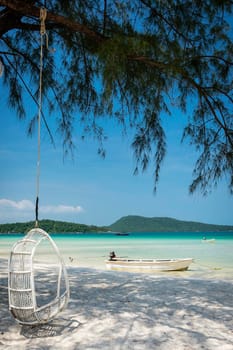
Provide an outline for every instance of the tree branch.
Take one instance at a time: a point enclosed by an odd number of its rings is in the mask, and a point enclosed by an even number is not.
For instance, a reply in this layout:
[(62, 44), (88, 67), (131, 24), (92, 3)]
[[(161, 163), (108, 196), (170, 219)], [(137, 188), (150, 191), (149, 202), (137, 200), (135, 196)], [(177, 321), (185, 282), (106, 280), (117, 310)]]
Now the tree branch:
[(153, 15), (157, 16), (160, 20), (164, 21), (172, 30), (174, 32), (184, 39), (185, 41), (189, 42), (193, 41), (191, 39), (187, 37), (180, 31), (171, 23), (160, 13), (146, 1), (144, 0), (140, 0), (142, 4), (150, 9), (153, 14)]
[(225, 64), (232, 65), (233, 67), (233, 61), (229, 61), (225, 59), (222, 57), (221, 57), (214, 55), (203, 55), (201, 56), (194, 56), (189, 58), (189, 61), (194, 60), (208, 59), (220, 61), (224, 62)]
[[(8, 62), (8, 63), (15, 72), (16, 75), (18, 76), (22, 83), (24, 87), (32, 99), (39, 108), (39, 106), (38, 102), (35, 98), (32, 93), (27, 84), (24, 80), (22, 76), (15, 67), (13, 63), (6, 57), (6, 59)], [(52, 143), (55, 146), (54, 138), (53, 137), (51, 131), (49, 127), (45, 116), (43, 112), (44, 111), (41, 111), (42, 115), (42, 118), (44, 122), (49, 135)]]
[[(48, 11), (47, 14), (46, 21), (52, 22), (58, 26), (61, 27), (61, 26), (75, 32), (83, 33), (90, 38), (99, 43), (103, 41), (104, 37), (100, 34), (90, 29), (86, 26), (73, 21), (63, 16), (59, 15), (53, 13)], [(14, 11), (14, 13), (18, 13), (22, 17), (31, 17), (40, 18), (40, 8), (28, 3), (23, 2), (19, 0), (0, 0), (0, 5), (5, 6), (9, 9)], [(22, 25), (25, 27), (25, 23)], [(27, 24), (30, 26), (32, 24)]]
[(189, 76), (185, 70), (177, 65), (174, 66), (173, 64), (169, 63), (164, 63), (152, 60), (148, 57), (144, 56), (128, 56), (128, 59), (131, 60), (141, 62), (157, 68), (161, 70), (165, 70), (169, 69), (170, 71), (174, 73), (174, 75), (180, 74), (182, 78), (184, 78), (189, 84), (195, 88), (199, 95), (203, 96), (214, 118), (224, 131), (233, 149), (233, 145), (232, 140), (226, 129), (225, 125), (222, 123), (217, 114), (214, 107), (210, 101), (211, 98), (214, 101), (213, 97), (208, 94), (205, 88), (205, 87), (200, 86), (191, 76)]

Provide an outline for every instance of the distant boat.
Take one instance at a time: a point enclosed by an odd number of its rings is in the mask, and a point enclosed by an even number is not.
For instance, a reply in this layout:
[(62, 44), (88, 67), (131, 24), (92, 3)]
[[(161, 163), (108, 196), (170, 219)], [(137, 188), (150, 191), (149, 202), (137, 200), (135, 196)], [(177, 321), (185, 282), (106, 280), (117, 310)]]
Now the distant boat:
[(113, 257), (110, 255), (110, 259), (105, 261), (107, 270), (112, 270), (118, 271), (141, 272), (148, 272), (169, 271), (183, 271), (188, 269), (193, 260), (192, 258), (168, 259), (132, 259)]
[(208, 239), (205, 237), (203, 237), (202, 240), (202, 242), (207, 243), (215, 243), (215, 239), (214, 238)]
[(118, 232), (120, 233), (115, 233), (115, 235), (120, 236), (129, 236), (129, 233), (122, 233)]

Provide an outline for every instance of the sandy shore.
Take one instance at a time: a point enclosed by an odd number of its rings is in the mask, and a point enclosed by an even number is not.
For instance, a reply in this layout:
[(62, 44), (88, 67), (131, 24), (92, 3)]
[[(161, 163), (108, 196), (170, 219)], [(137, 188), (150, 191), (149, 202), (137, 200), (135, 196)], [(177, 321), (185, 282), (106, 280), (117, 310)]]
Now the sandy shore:
[(73, 267), (68, 268), (71, 291), (70, 301), (66, 310), (59, 314), (53, 322), (47, 325), (32, 327), (19, 325), (14, 320), (8, 310), (7, 277), (1, 261), (0, 282), (0, 349), (49, 349), (54, 350), (58, 349), (81, 350), (96, 349), (107, 350), (145, 350), (157, 349), (166, 350), (233, 350), (233, 282), (224, 280), (208, 280), (191, 278), (165, 277), (142, 274), (134, 274)]

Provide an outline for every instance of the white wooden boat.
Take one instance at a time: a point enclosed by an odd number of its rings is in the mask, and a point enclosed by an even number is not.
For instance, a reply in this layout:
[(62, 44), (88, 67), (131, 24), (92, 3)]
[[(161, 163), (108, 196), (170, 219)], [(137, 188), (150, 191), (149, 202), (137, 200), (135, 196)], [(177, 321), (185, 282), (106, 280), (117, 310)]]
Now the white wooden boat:
[(214, 238), (210, 239), (208, 239), (204, 237), (202, 240), (203, 243), (215, 243), (215, 239)]
[(176, 259), (132, 259), (113, 257), (113, 259), (110, 255), (110, 259), (105, 261), (107, 270), (112, 270), (118, 271), (141, 272), (147, 272), (170, 271), (183, 271), (188, 269), (193, 260), (192, 258)]

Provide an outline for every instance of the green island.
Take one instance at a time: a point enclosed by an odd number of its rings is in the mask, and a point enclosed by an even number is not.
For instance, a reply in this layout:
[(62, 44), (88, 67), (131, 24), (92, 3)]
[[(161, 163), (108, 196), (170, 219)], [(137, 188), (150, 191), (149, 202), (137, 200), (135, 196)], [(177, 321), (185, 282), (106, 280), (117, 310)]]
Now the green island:
[(153, 217), (149, 218), (147, 217), (130, 215), (123, 217), (108, 227), (111, 231), (134, 232), (202, 232), (200, 231), (209, 232), (233, 232), (233, 226), (225, 225), (217, 225), (197, 222), (177, 220), (177, 219), (166, 217)]
[[(102, 226), (88, 225), (61, 221), (49, 220), (40, 220), (39, 226), (46, 231), (50, 233), (85, 233), (118, 232), (203, 232), (233, 232), (233, 226), (225, 225), (217, 225), (197, 222), (177, 220), (177, 219), (166, 217), (152, 217), (152, 218), (130, 215), (121, 218), (109, 226)], [(12, 223), (0, 224), (0, 233), (25, 233), (35, 226), (34, 220), (29, 222), (21, 223), (22, 222)]]
[[(83, 233), (90, 232), (88, 233), (95, 232), (105, 232), (109, 230), (105, 227), (100, 227), (93, 225), (87, 225), (78, 223), (74, 223), (61, 221), (50, 220), (44, 219), (45, 220), (40, 220), (39, 225), (39, 227), (45, 230), (46, 232), (51, 233), (77, 233), (81, 232)], [(24, 233), (35, 227), (35, 222), (33, 221), (29, 221), (31, 222), (27, 222), (21, 223), (23, 222), (12, 223), (0, 224), (0, 234), (3, 233)]]

